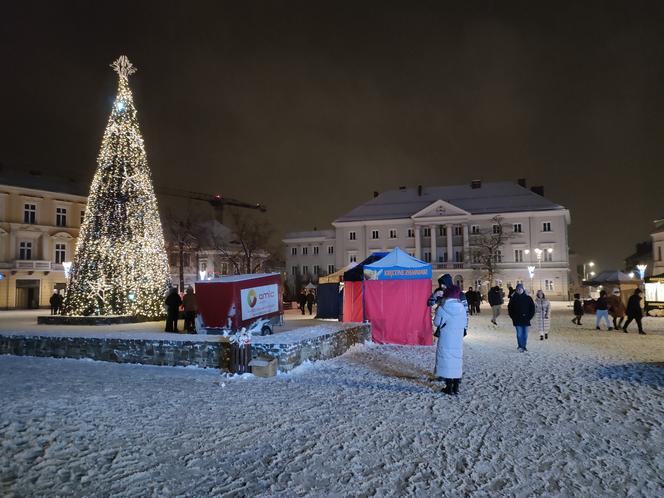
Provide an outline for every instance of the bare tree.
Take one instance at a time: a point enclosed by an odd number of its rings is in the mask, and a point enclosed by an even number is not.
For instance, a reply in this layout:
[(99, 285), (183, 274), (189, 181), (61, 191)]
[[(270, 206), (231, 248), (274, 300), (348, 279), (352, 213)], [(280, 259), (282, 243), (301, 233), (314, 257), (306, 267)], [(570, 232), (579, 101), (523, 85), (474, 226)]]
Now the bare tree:
[(163, 226), (168, 254), (176, 253), (178, 262), (179, 276), (179, 288), (182, 290), (184, 286), (185, 255), (196, 255), (202, 246), (205, 232), (199, 221), (199, 215), (188, 207), (181, 210), (170, 210), (165, 213)]
[(489, 281), (489, 286), (493, 285), (495, 277), (498, 273), (498, 264), (502, 262), (502, 256), (501, 249), (506, 241), (512, 238), (514, 234), (506, 232), (506, 227), (503, 223), (503, 218), (499, 216), (495, 216), (490, 220), (492, 226), (481, 230), (477, 233), (472, 234), (471, 242), (472, 246), (471, 251), (472, 263), (479, 263), (484, 276)]
[(235, 273), (255, 273), (261, 271), (264, 267), (266, 262), (274, 252), (271, 247), (271, 238), (274, 231), (269, 224), (255, 215), (235, 209), (229, 211), (229, 232), (221, 237), (215, 237), (214, 248), (219, 251), (232, 267)]

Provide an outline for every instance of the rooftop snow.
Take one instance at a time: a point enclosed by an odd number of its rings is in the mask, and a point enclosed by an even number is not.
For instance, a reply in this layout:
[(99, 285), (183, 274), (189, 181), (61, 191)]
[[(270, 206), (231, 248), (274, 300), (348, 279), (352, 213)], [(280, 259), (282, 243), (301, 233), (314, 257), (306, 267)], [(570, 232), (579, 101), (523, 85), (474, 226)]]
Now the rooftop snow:
[(341, 217), (334, 222), (343, 222), (369, 220), (408, 218), (440, 199), (473, 214), (481, 214), (564, 209), (565, 208), (515, 183), (509, 182), (494, 182), (492, 183), (482, 183), (481, 187), (474, 189), (468, 184), (464, 185), (424, 187), (420, 196), (417, 188), (411, 188), (386, 191)]

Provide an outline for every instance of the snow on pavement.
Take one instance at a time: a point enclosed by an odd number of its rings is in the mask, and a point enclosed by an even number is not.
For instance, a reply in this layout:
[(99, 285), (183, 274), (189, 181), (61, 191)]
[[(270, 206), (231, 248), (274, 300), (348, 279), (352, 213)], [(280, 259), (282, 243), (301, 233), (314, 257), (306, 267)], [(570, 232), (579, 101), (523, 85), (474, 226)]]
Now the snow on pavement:
[(589, 316), (581, 331), (572, 324), (568, 311), (557, 312), (549, 341), (539, 341), (531, 331), (528, 353), (517, 353), (513, 330), (504, 319), (498, 330), (488, 325), (488, 316), (471, 317), (471, 328), (465, 342), (465, 373), (459, 397), (446, 397), (429, 377), (434, 361), (434, 348), (368, 345), (354, 348), (340, 358), (307, 366), (269, 380), (248, 376), (226, 380), (213, 370), (123, 365), (88, 361), (0, 356), (0, 495), (135, 496), (565, 496), (664, 496), (664, 319), (645, 319), (648, 336), (593, 331)]

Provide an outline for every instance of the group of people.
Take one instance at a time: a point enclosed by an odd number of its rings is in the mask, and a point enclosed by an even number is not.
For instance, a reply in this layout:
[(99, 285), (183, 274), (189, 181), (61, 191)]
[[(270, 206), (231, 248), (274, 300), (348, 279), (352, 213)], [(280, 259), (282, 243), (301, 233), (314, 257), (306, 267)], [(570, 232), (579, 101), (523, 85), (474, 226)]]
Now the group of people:
[[(642, 290), (637, 287), (629, 298), (626, 307), (622, 299), (620, 288), (614, 288), (610, 297), (605, 290), (601, 290), (599, 297), (595, 302), (596, 330), (601, 330), (601, 324), (604, 320), (608, 331), (617, 330), (621, 330), (625, 333), (628, 333), (627, 328), (632, 321), (636, 322), (639, 335), (645, 335), (642, 325), (643, 311), (641, 305), (642, 295)], [(574, 318), (572, 322), (580, 326), (584, 311), (583, 302), (581, 301), (580, 294), (574, 294)], [(608, 318), (612, 317), (612, 323)]]
[(178, 333), (178, 322), (181, 308), (183, 309), (184, 315), (184, 325), (183, 332), (188, 333), (196, 333), (195, 320), (198, 309), (197, 299), (192, 287), (188, 287), (183, 297), (179, 294), (177, 288), (173, 287), (168, 294), (164, 303), (166, 307), (167, 313), (165, 332), (171, 332)]
[(479, 290), (473, 290), (473, 287), (469, 287), (468, 291), (465, 294), (468, 305), (469, 314), (471, 315), (480, 313), (480, 307), (483, 297)]
[(303, 288), (298, 296), (298, 304), (301, 311), (302, 315), (305, 315), (305, 306), (308, 311), (310, 316), (313, 314), (313, 307), (316, 302), (316, 297), (312, 289), (307, 292), (304, 288)]
[(59, 290), (55, 290), (49, 300), (50, 307), (51, 311), (51, 315), (56, 315), (60, 313), (64, 300), (64, 295), (60, 294)]

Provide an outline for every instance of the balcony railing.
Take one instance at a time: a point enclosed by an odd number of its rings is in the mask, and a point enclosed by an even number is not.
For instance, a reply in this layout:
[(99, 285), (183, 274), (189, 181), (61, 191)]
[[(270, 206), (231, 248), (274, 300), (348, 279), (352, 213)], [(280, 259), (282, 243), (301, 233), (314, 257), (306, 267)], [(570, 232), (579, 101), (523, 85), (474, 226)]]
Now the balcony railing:
[(43, 260), (15, 260), (14, 264), (14, 268), (20, 270), (31, 270), (48, 271), (52, 270), (52, 262)]

